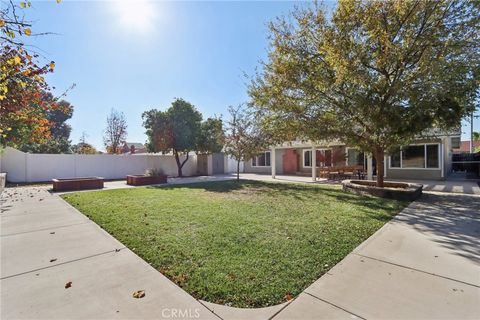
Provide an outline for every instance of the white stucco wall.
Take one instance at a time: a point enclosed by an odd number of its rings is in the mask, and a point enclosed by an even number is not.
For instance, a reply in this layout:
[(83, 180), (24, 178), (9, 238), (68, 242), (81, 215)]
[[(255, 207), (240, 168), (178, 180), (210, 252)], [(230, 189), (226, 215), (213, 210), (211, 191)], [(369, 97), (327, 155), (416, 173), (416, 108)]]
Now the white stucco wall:
[[(62, 178), (96, 176), (100, 176), (106, 179), (122, 179), (129, 174), (143, 174), (145, 170), (150, 168), (161, 169), (166, 174), (170, 176), (177, 176), (177, 166), (173, 155), (142, 154), (136, 155), (90, 155), (68, 154), (30, 154), (22, 152), (12, 148), (6, 148), (5, 152), (1, 155), (0, 168), (0, 172), (7, 172), (7, 180), (11, 182), (36, 182), (49, 181), (54, 178)], [(189, 159), (183, 168), (183, 175), (188, 176), (196, 174), (197, 166), (197, 160), (195, 154), (190, 154)]]

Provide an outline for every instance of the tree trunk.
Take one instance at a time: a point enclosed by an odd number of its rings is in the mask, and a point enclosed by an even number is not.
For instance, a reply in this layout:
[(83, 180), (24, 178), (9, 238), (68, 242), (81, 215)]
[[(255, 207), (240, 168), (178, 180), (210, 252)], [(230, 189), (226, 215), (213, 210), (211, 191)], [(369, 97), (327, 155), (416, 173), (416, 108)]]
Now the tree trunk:
[(177, 151), (175, 149), (174, 152), (175, 160), (177, 165), (178, 177), (183, 177), (182, 170), (183, 164), (180, 163), (179, 155)]
[(379, 187), (383, 188), (384, 186), (384, 153), (385, 155), (384, 150), (383, 148), (376, 148), (375, 153), (376, 162), (377, 174), (376, 186)]
[(240, 164), (240, 160), (237, 160), (237, 181), (239, 181), (239, 176)]

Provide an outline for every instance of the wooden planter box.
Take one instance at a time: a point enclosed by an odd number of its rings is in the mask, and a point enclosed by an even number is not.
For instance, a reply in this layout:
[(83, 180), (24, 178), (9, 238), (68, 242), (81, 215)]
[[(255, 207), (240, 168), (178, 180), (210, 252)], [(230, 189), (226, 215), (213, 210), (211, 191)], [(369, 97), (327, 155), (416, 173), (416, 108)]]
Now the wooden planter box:
[(127, 175), (127, 185), (138, 186), (156, 184), (160, 184), (167, 183), (167, 177), (166, 175), (156, 176), (136, 175)]
[(77, 190), (96, 189), (100, 189), (104, 187), (104, 178), (100, 177), (83, 177), (81, 178), (72, 178), (56, 179), (52, 179), (53, 185), (53, 191), (68, 191)]

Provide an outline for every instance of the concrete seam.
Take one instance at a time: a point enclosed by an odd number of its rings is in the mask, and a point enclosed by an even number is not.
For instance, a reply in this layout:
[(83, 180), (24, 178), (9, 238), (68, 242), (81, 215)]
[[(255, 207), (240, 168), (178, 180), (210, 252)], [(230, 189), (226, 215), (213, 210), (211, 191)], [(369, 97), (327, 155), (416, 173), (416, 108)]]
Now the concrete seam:
[(5, 237), (19, 235), (37, 232), (51, 230), (63, 228), (84, 224), (91, 222), (92, 221), (88, 220), (86, 221), (77, 223), (66, 225), (59, 226), (46, 228), (28, 231), (15, 233), (0, 235), (0, 237)]
[(272, 319), (276, 316), (287, 307), (289, 306), (292, 301), (293, 301), (295, 300), (291, 300), (281, 308), (270, 317), (267, 319), (270, 320)]
[(358, 256), (366, 258), (380, 262), (388, 264), (407, 269), (415, 271), (437, 277), (460, 283), (478, 288), (480, 288), (480, 286), (463, 281), (444, 276), (426, 271), (421, 270), (411, 267), (406, 266), (399, 264), (375, 258), (363, 255), (358, 253), (352, 252), (352, 254), (354, 254)]
[(199, 303), (212, 313), (217, 317), (222, 320), (225, 320), (217, 314), (211, 309), (200, 300), (198, 299), (196, 299)]
[(323, 299), (316, 296), (312, 294), (305, 291), (304, 292), (304, 293), (312, 297), (328, 304), (344, 311), (361, 319), (367, 320), (363, 317), (348, 310), (335, 304)]
[(121, 251), (122, 250), (127, 248), (125, 247), (121, 248), (119, 248), (110, 250), (96, 254), (84, 257), (71, 260), (60, 263), (50, 266), (39, 268), (33, 270), (27, 271), (20, 273), (0, 278), (0, 280), (4, 280), (10, 278), (38, 271), (56, 267), (59, 266), (87, 259), (103, 255), (108, 253), (117, 252)]

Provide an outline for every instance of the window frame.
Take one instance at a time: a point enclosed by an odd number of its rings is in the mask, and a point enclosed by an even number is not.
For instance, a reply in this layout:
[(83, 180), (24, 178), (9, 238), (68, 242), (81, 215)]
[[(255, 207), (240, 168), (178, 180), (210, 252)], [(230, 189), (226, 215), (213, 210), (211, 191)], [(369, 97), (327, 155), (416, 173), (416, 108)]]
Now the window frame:
[[(263, 152), (262, 152), (258, 155), (252, 158), (251, 161), (251, 167), (258, 167), (262, 168), (271, 167), (271, 160), (272, 162), (271, 155), (271, 151), (265, 151)], [(265, 157), (265, 164), (266, 164), (266, 160), (267, 158), (266, 154), (269, 153), (270, 157), (269, 156), (270, 161), (270, 165), (262, 165), (258, 165), (258, 157), (262, 155), (262, 153)], [(254, 158), (255, 160), (255, 166), (254, 163)]]
[(309, 152), (312, 154), (312, 150), (310, 149), (303, 149), (302, 158), (302, 164), (303, 168), (312, 168), (312, 158), (314, 157), (310, 156), (310, 166), (306, 166), (305, 163), (305, 159), (306, 159), (305, 155), (308, 151)]
[[(392, 160), (390, 155), (389, 158), (389, 162), (388, 160), (389, 168), (389, 169), (398, 170), (441, 170), (442, 163), (441, 144), (439, 143), (416, 143), (414, 144), (410, 144), (405, 147), (412, 146), (419, 146), (419, 145), (424, 147), (424, 167), (420, 168), (416, 167), (404, 167), (403, 164), (403, 148), (400, 148), (400, 167), (393, 167), (392, 164)], [(427, 146), (429, 146), (430, 145), (437, 145), (438, 167), (427, 167)]]

